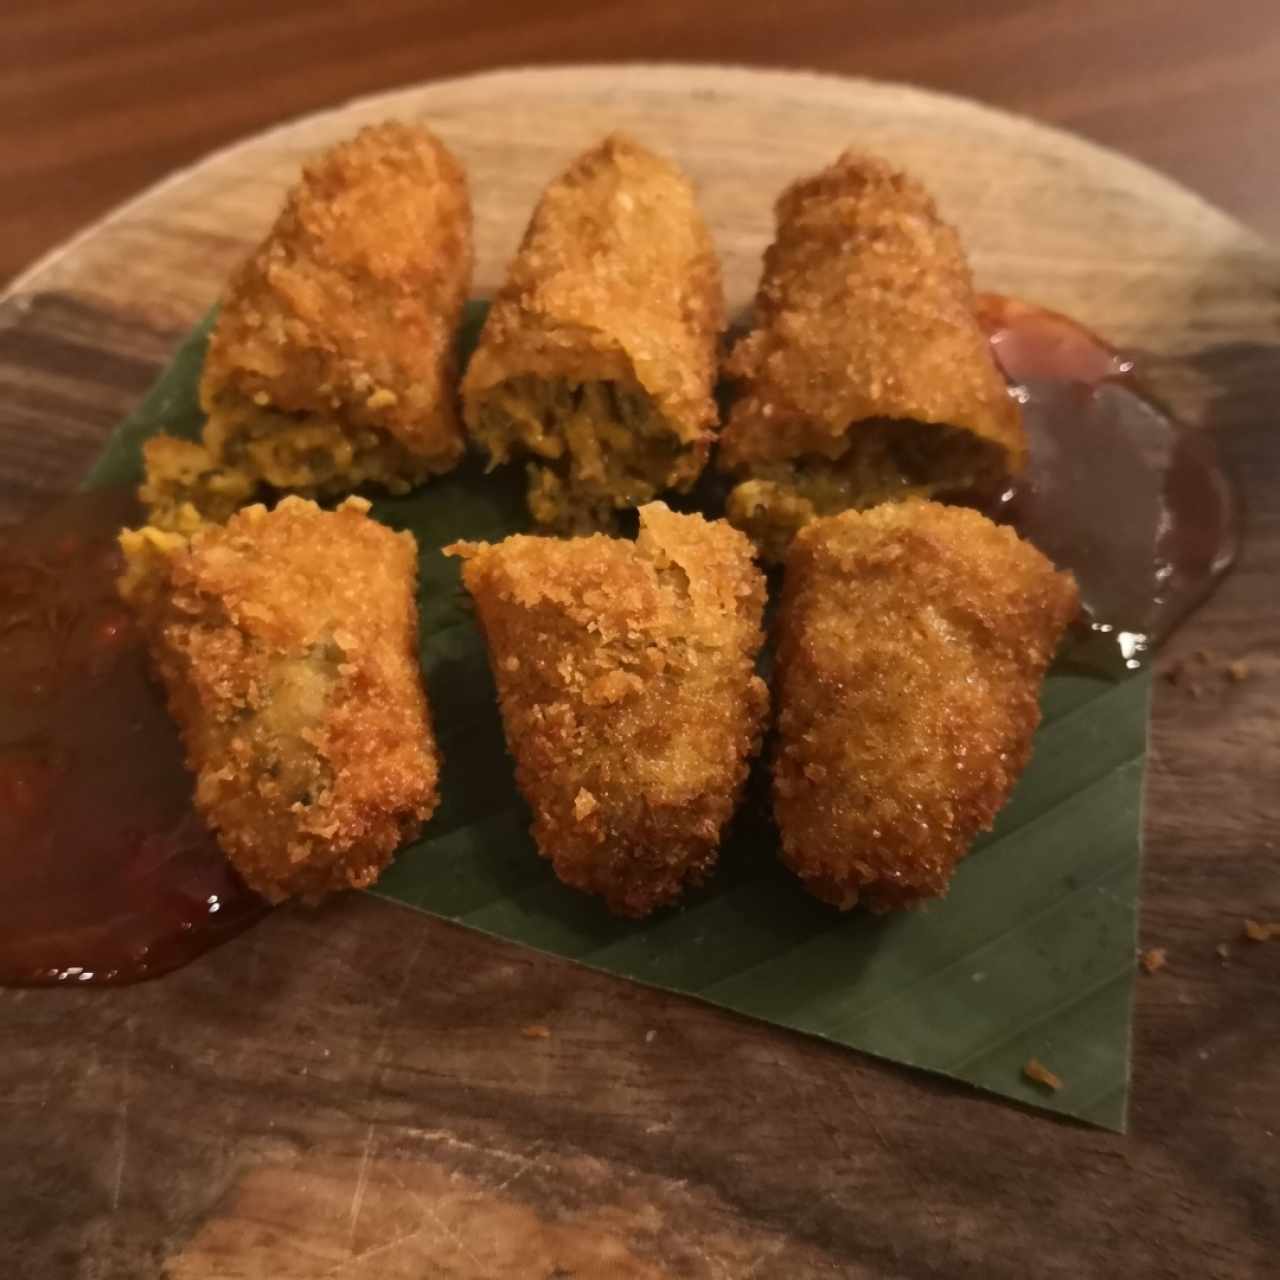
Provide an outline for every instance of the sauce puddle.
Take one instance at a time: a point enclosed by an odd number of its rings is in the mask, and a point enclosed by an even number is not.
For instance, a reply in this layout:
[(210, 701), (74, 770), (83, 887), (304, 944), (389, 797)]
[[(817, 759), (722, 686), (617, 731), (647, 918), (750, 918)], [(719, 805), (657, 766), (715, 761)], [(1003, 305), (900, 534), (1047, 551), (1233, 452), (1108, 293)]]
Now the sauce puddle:
[(997, 361), (1021, 403), (1029, 442), (1029, 464), (989, 514), (1011, 525), (1059, 566), (1075, 572), (1087, 613), (1087, 629), (1066, 656), (1069, 662), (1120, 672), (1140, 667), (1151, 650), (1207, 595), (1233, 562), (1238, 546), (1237, 510), (1211, 433), (1182, 426), (1140, 388), (1129, 359), (1066, 316), (998, 295), (981, 295), (978, 310)]
[[(167, 973), (238, 933), (267, 912), (267, 905), (241, 883), (194, 812), (180, 741), (147, 670), (144, 650), (113, 588), (120, 566), (115, 533), (141, 516), (131, 492), (112, 490), (76, 495), (24, 527), (0, 531), (0, 985), (119, 984)], [(1126, 359), (1066, 317), (1006, 298), (984, 295), (979, 310), (997, 360), (1022, 404), (1030, 445), (1030, 465), (990, 511), (1077, 575), (1090, 619), (1084, 640), (1070, 658), (1117, 672), (1140, 666), (1151, 647), (1207, 595), (1236, 554), (1237, 530), (1231, 495), (1210, 433), (1183, 428), (1139, 389)]]
[(0, 535), (0, 985), (44, 985), (131, 982), (172, 970), (233, 935), (265, 913), (265, 904), (241, 884), (191, 808), (192, 785), (175, 728), (146, 670), (145, 654), (113, 586), (121, 564), (114, 537), (123, 523), (137, 523), (140, 513), (131, 493), (114, 490), (73, 496), (31, 523)]

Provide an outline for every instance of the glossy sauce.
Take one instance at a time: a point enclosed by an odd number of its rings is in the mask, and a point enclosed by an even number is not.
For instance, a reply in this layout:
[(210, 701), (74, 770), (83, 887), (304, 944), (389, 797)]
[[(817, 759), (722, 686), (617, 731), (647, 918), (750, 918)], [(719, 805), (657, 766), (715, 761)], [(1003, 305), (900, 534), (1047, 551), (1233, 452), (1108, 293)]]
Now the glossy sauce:
[(1179, 620), (1203, 600), (1234, 559), (1238, 542), (1237, 513), (1212, 434), (1181, 425), (1138, 386), (1130, 360), (1067, 317), (1007, 298), (987, 294), (980, 299), (980, 315), (997, 360), (1022, 405), (1030, 452), (1027, 470), (1004, 492), (993, 516), (1008, 522), (1059, 565), (1075, 573), (1087, 611), (1089, 635), (1074, 651), (1076, 659), (1107, 668), (1134, 669)]
[[(120, 565), (114, 535), (141, 514), (128, 492), (106, 491), (75, 496), (21, 530), (0, 530), (0, 983), (12, 985), (126, 982), (165, 973), (242, 930), (268, 909), (236, 877), (194, 813), (179, 738), (146, 671), (145, 654), (113, 587)], [(980, 305), (995, 355), (1023, 405), (1030, 446), (1030, 465), (992, 511), (1077, 575), (1089, 612), (1094, 655), (1101, 647), (1120, 668), (1139, 665), (1145, 652), (1209, 591), (1235, 554), (1236, 528), (1230, 494), (1208, 434), (1181, 428), (1134, 385), (1129, 364), (1110, 347), (1063, 316), (990, 295)]]
[(192, 787), (176, 731), (149, 676), (138, 638), (113, 589), (120, 564), (114, 536), (123, 523), (136, 523), (139, 512), (130, 493), (105, 491), (71, 498), (26, 527), (0, 531), (0, 983), (11, 985), (127, 982), (166, 972), (244, 928), (265, 911), (261, 901), (240, 883), (191, 808)]

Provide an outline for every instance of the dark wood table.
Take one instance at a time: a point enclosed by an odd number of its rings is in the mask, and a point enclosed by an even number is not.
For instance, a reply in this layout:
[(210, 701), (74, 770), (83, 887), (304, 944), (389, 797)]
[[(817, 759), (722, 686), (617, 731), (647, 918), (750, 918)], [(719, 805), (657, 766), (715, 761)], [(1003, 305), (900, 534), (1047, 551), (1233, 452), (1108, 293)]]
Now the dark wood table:
[(1272, 0), (983, 0), (979, 5), (945, 0), (642, 0), (512, 0), (499, 4), (404, 0), (319, 5), (312, 0), (12, 0), (0, 14), (0, 282), (123, 199), (220, 145), (292, 116), (389, 87), (496, 66), (624, 59), (693, 60), (809, 68), (911, 82), (975, 98), (1075, 130), (1163, 169), (1265, 233), (1280, 234), (1280, 167), (1273, 162), (1280, 121), (1280, 6)]
[[(551, 1277), (1086, 1276), (1265, 1276), (1280, 1253), (1280, 946), (1238, 941), (1244, 915), (1279, 916), (1276, 549), (1280, 544), (1280, 449), (1263, 413), (1280, 377), (1277, 256), (1213, 223), (1226, 249), (1202, 285), (1179, 277), (1179, 256), (1154, 247), (1135, 290), (1090, 269), (1063, 278), (1063, 306), (1110, 311), (1123, 338), (1147, 330), (1170, 349), (1172, 386), (1224, 433), (1253, 511), (1247, 558), (1211, 607), (1174, 643), (1170, 658), (1202, 646), (1255, 659), (1254, 677), (1238, 689), (1219, 681), (1203, 699), (1159, 681), (1148, 802), (1143, 942), (1170, 948), (1170, 968), (1139, 985), (1133, 1130), (1126, 1138), (1058, 1121), (904, 1070), (419, 917), (409, 944), (389, 905), (354, 895), (316, 912), (279, 911), (253, 933), (165, 980), (114, 992), (0, 992), (0, 1275), (57, 1278)], [(774, 5), (527, 5), (504, 18), (484, 6), (363, 5), (359, 24), (333, 5), (66, 1), (0, 15), (1, 92), (14, 102), (0, 140), (8, 179), (0, 191), (0, 273), (11, 273), (139, 187), (234, 137), (349, 95), (496, 63), (656, 56), (799, 64), (918, 81), (1031, 112), (1115, 144), (1172, 172), (1260, 229), (1280, 230), (1280, 178), (1268, 163), (1280, 16), (1274, 4), (1079, 3), (978, 6), (809, 3)], [(145, 216), (0, 309), (0, 437), (34, 439), (28, 467), (0, 457), (0, 502), (16, 512), (69, 480), (105, 429), (137, 396), (241, 242), (206, 238), (200, 207), (166, 251), (187, 254), (198, 289), (171, 267), (163, 305), (144, 306), (154, 264), (129, 261)], [(1099, 185), (1090, 219), (1123, 229), (1133, 193)], [(1199, 322), (1159, 324), (1168, 297), (1204, 299)], [(1180, 204), (1173, 242), (1196, 243), (1196, 212)], [(41, 473), (41, 449), (71, 461)], [(530, 1023), (554, 1028), (549, 1039), (521, 1035)]]

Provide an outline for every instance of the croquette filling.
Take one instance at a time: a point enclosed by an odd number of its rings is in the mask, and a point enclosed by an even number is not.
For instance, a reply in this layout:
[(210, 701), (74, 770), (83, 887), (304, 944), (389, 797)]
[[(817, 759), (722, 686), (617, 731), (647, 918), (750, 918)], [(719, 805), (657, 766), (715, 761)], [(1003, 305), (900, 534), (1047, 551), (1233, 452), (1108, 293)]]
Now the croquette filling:
[(339, 682), (340, 649), (331, 641), (313, 646), (304, 657), (284, 657), (274, 662), (267, 675), (267, 695), (262, 705), (249, 713), (250, 724), (239, 729), (256, 745), (254, 767), (259, 779), (258, 788), (263, 797), (281, 796), (294, 810), (308, 809), (329, 792), (334, 774), (322, 752), (316, 749), (315, 730), (323, 721), (327, 705)]
[(394, 493), (404, 493), (431, 475), (431, 467), (423, 458), (412, 453), (386, 431), (372, 426), (347, 426), (330, 416), (312, 412), (289, 413), (236, 399), (214, 408), (203, 436), (212, 454), (228, 467), (241, 471), (275, 488), (311, 496), (348, 491), (372, 482)]
[(473, 430), (495, 465), (520, 454), (530, 457), (528, 495), (529, 510), (539, 525), (569, 533), (611, 528), (617, 510), (642, 505), (664, 489), (686, 490), (696, 479), (700, 466), (694, 447), (682, 441), (647, 394), (634, 383), (540, 378), (528, 375), (506, 380), (486, 394)]
[(170, 557), (187, 547), (187, 538), (176, 532), (151, 526), (138, 529), (122, 529), (119, 542), (123, 553), (123, 570), (116, 582), (122, 599), (139, 608), (153, 605), (163, 598), (168, 586), (168, 569)]
[(796, 531), (812, 519), (850, 509), (862, 509), (911, 497), (931, 498), (990, 493), (1007, 474), (1007, 458), (1003, 449), (965, 430), (942, 425), (879, 419), (859, 424), (849, 433), (845, 450), (834, 458), (810, 455), (754, 466), (752, 478), (738, 483), (727, 498), (726, 517), (747, 534), (771, 560), (780, 560)]
[(254, 497), (258, 484), (255, 478), (235, 468), (219, 465), (208, 451), (200, 445), (192, 444), (188, 447), (174, 448), (157, 457), (148, 457), (146, 475), (139, 489), (139, 497), (148, 513), (148, 523), (153, 527), (189, 536), (205, 523), (222, 523)]

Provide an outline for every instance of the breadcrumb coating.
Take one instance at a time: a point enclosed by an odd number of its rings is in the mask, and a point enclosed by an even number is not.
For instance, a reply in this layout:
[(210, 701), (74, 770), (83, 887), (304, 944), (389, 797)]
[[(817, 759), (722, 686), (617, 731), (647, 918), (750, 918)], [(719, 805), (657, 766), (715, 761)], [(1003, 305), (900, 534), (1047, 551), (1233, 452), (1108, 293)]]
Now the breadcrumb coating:
[(953, 869), (979, 831), (989, 829), (1028, 760), (1039, 715), (1038, 690), (1064, 630), (1079, 612), (1077, 585), (1029, 544), (974, 511), (914, 499), (813, 521), (796, 534), (787, 557), (780, 615), (776, 692), (779, 716), (773, 794), (784, 860), (815, 895), (845, 910), (860, 901), (880, 911), (945, 893)]
[(760, 645), (765, 586), (746, 539), (726, 524), (674, 513), (657, 501), (640, 508), (640, 535), (635, 542), (598, 535), (566, 540), (519, 535), (495, 545), (458, 543), (445, 551), (464, 558), (463, 581), (473, 597), (497, 684), (507, 742), (516, 762), (517, 781), (533, 813), (533, 838), (563, 882), (602, 896), (619, 915), (644, 916), (703, 879), (713, 867), (722, 830), (735, 810), (751, 757), (757, 752), (769, 694), (753, 667)]
[(833, 165), (787, 189), (776, 203), (776, 238), (767, 251), (750, 332), (735, 344), (724, 370), (740, 387), (721, 438), (718, 466), (739, 482), (728, 501), (728, 518), (749, 532), (770, 558), (780, 559), (796, 529), (817, 516), (903, 497), (990, 491), (1025, 464), (1026, 444), (1018, 404), (1009, 396), (978, 323), (970, 270), (958, 237), (918, 182), (875, 157), (846, 152)]
[(417, 658), (416, 545), (410, 533), (395, 533), (367, 516), (368, 502), (352, 498), (330, 513), (303, 499), (288, 496), (271, 511), (258, 504), (240, 510), (223, 526), (207, 525), (190, 538), (151, 527), (121, 532), (126, 565), (120, 591), (138, 615), (196, 778), (195, 805), (244, 881), (272, 902), (296, 894), (312, 901), (331, 891), (372, 884), (400, 844), (416, 836), (436, 806), (439, 760)]
[[(456, 331), (471, 281), (472, 219), (465, 173), (447, 148), (425, 128), (389, 122), (369, 127), (308, 163), (264, 242), (232, 278), (212, 334), (200, 385), (201, 404), (208, 417), (202, 439), (214, 467), (237, 472), (245, 485), (309, 494), (341, 493), (370, 482), (398, 493), (457, 464), (465, 445), (456, 405)], [(154, 512), (157, 521), (190, 522), (183, 503), (202, 513), (200, 484), (172, 500), (183, 479), (171, 454), (148, 455), (148, 481), (143, 490), (170, 496)]]
[(665, 490), (691, 488), (705, 465), (717, 420), (713, 396), (718, 335), (724, 326), (724, 302), (719, 265), (689, 182), (673, 164), (626, 137), (614, 134), (579, 157), (544, 191), (468, 365), (462, 389), (466, 426), (496, 465), (516, 456), (529, 459), (529, 506), (538, 524), (568, 533), (613, 527), (614, 511), (639, 505)]

